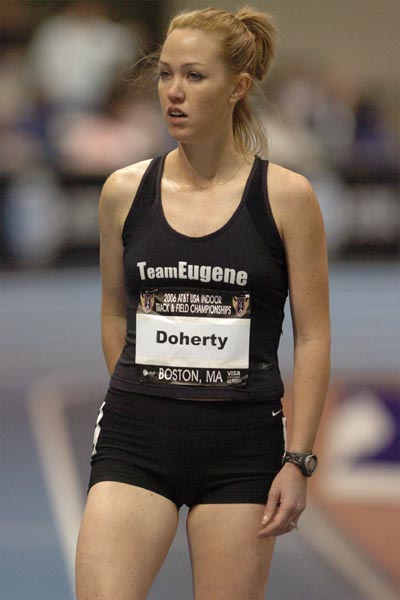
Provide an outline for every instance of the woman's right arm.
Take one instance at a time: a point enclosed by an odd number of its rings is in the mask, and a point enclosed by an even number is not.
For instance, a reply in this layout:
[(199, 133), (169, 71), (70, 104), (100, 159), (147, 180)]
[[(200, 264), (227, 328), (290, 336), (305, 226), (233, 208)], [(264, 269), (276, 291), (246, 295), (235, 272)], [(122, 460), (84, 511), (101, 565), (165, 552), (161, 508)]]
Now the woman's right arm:
[(125, 342), (127, 298), (124, 283), (123, 266), (122, 262), (123, 248), (121, 234), (121, 205), (124, 199), (123, 178), (120, 172), (116, 171), (106, 181), (101, 192), (99, 204), (100, 256), (100, 263), (102, 290), (101, 307), (101, 327), (102, 347), (108, 370), (111, 375), (122, 351)]
[(100, 264), (102, 287), (101, 314), (101, 331), (103, 351), (108, 370), (111, 375), (124, 347), (127, 322), (126, 318), (127, 304), (127, 296), (124, 282), (122, 232), (124, 222), (134, 198), (143, 175), (151, 160), (149, 159), (118, 170), (111, 174), (106, 181), (101, 192), (99, 203), (100, 257)]

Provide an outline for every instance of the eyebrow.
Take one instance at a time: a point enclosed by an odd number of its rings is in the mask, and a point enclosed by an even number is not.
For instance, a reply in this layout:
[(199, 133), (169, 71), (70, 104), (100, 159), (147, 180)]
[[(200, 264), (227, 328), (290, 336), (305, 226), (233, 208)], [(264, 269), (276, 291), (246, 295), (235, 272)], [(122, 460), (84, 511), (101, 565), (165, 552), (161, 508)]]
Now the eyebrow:
[[(191, 67), (197, 65), (206, 66), (206, 64), (205, 63), (193, 62), (187, 62), (182, 65), (182, 67)], [(169, 68), (170, 64), (169, 63), (164, 61), (160, 60), (158, 64), (161, 65), (168, 66)]]

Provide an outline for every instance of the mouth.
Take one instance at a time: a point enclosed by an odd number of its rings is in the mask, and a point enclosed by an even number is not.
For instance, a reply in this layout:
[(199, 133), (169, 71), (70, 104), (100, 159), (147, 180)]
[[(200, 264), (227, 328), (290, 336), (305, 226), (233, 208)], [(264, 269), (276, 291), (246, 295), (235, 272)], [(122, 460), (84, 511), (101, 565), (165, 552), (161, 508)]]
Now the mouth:
[(180, 122), (187, 118), (187, 116), (184, 112), (179, 109), (171, 108), (170, 107), (167, 111), (167, 115), (168, 121), (176, 123)]

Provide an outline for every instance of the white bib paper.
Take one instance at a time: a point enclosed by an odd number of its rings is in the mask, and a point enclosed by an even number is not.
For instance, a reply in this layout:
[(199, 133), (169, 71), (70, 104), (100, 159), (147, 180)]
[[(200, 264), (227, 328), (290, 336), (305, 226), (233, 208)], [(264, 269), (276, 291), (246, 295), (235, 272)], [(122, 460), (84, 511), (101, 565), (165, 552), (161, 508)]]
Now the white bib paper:
[(200, 385), (244, 385), (247, 381), (249, 362), (250, 328), (250, 295), (242, 291), (238, 293), (222, 291), (169, 289), (157, 289), (141, 292), (136, 318), (136, 362), (139, 380), (154, 383), (162, 383)]

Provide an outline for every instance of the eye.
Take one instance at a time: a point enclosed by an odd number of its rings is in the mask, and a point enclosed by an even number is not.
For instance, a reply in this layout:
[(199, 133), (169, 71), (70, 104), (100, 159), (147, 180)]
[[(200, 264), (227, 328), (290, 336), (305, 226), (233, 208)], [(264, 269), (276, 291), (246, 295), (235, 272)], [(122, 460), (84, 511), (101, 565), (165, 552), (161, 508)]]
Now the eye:
[(199, 80), (203, 79), (202, 75), (196, 72), (189, 72), (188, 75), (189, 79), (195, 81), (201, 81)]
[(165, 71), (160, 71), (159, 74), (159, 78), (163, 80), (168, 78), (170, 76), (169, 72)]

